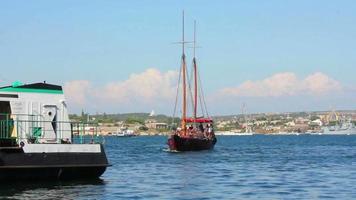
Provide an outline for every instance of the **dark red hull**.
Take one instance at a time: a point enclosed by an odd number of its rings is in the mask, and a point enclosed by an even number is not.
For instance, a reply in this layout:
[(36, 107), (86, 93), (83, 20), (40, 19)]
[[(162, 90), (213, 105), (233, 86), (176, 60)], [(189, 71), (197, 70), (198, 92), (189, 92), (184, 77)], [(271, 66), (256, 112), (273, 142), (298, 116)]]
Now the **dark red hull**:
[(196, 138), (189, 138), (181, 137), (177, 135), (173, 135), (169, 138), (168, 143), (170, 150), (177, 151), (196, 151), (213, 149), (215, 144), (216, 144), (217, 140), (215, 137), (212, 139), (202, 138), (204, 139)]

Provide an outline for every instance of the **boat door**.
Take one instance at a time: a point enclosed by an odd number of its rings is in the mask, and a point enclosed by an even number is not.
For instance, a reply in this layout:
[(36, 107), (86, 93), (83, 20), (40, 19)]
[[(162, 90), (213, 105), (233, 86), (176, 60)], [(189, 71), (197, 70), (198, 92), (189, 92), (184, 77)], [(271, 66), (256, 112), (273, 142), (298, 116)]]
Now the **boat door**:
[(0, 101), (0, 140), (2, 139), (6, 139), (10, 138), (13, 132), (13, 121), (11, 118), (11, 111), (10, 102), (8, 101)]
[(57, 139), (57, 111), (58, 109), (56, 105), (44, 105), (43, 108), (43, 115), (44, 127), (43, 134), (42, 138), (47, 141), (52, 141)]

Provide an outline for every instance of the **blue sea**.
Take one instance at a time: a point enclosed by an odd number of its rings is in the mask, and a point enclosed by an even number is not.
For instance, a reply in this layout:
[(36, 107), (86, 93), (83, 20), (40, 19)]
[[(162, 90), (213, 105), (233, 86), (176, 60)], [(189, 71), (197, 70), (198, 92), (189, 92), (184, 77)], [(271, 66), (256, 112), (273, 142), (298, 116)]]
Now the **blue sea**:
[(0, 188), (0, 198), (15, 199), (338, 199), (356, 199), (356, 135), (334, 136), (316, 135), (280, 136), (252, 135), (254, 136), (220, 136), (214, 150), (197, 152), (171, 153), (167, 151), (166, 142), (166, 137), (159, 136), (151, 137), (135, 137), (129, 138), (109, 137), (105, 138), (105, 147), (110, 163), (114, 165), (107, 169), (106, 173), (97, 181), (1, 183)]

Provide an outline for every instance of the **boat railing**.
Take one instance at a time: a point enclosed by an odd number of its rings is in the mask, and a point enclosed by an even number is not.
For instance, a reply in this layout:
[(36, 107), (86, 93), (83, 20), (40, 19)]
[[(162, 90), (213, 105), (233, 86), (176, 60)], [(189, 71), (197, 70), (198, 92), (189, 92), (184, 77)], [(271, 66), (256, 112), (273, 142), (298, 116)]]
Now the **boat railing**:
[(11, 132), (14, 125), (12, 120), (9, 114), (6, 114), (0, 113), (0, 139), (11, 139)]
[(29, 143), (72, 143), (77, 144), (100, 143), (104, 143), (104, 137), (100, 136), (100, 131), (97, 123), (87, 122), (59, 121), (50, 121), (42, 120), (40, 116), (27, 116), (27, 119), (22, 120), (17, 117), (16, 118), (10, 115), (6, 114), (0, 114), (0, 141), (9, 141), (11, 143), (20, 143), (21, 141), (25, 141)]
[(70, 122), (71, 126), (72, 143), (78, 144), (97, 143), (101, 143), (101, 144), (105, 142), (105, 138), (100, 134), (100, 131), (97, 123), (83, 122)]

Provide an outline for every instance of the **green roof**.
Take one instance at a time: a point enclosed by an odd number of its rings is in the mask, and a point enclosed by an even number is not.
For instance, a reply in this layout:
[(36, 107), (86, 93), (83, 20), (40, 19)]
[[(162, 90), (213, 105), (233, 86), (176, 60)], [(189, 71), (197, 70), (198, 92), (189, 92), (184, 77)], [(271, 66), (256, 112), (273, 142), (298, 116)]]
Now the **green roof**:
[(41, 93), (58, 94), (63, 94), (63, 91), (61, 90), (54, 90), (44, 89), (40, 89), (24, 88), (9, 87), (7, 88), (0, 88), (0, 92), (15, 92), (32, 93)]
[(44, 83), (39, 83), (27, 84), (23, 84), (19, 82), (16, 82), (12, 84), (12, 86), (1, 87), (0, 90), (0, 92), (16, 92), (21, 93), (19, 92), (34, 93), (38, 93), (57, 94), (63, 94), (63, 91), (61, 86)]

